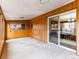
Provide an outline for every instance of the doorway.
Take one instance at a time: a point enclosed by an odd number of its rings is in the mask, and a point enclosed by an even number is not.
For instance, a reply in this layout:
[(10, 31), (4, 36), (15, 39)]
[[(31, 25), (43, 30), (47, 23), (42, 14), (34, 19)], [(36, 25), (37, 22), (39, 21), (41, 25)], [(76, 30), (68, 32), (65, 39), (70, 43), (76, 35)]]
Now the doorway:
[(58, 15), (52, 16), (48, 18), (48, 41), (49, 43), (53, 43), (60, 46), (70, 49), (76, 51), (76, 10), (71, 10), (73, 11), (69, 11)]

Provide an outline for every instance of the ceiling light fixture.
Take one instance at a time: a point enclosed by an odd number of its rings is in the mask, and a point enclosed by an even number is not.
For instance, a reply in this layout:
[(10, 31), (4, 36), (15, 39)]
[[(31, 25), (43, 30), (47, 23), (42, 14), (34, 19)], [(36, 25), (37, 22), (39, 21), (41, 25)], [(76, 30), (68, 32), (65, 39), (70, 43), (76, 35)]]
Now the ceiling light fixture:
[(21, 17), (19, 18), (23, 18), (25, 17)]
[(43, 4), (48, 3), (48, 0), (40, 0), (40, 3)]

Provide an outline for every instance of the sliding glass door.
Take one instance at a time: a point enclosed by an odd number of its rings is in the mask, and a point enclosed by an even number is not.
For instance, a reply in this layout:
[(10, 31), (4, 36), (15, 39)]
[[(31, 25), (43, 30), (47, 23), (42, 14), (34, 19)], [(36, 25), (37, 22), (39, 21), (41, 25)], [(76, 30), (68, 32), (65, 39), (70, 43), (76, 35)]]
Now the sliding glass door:
[(76, 50), (76, 11), (72, 11), (74, 12), (71, 12), (59, 15), (54, 17), (50, 17), (49, 20), (49, 42), (62, 46)]
[(56, 16), (58, 17), (53, 17), (49, 18), (49, 42), (53, 43), (58, 44), (58, 18), (60, 17)]

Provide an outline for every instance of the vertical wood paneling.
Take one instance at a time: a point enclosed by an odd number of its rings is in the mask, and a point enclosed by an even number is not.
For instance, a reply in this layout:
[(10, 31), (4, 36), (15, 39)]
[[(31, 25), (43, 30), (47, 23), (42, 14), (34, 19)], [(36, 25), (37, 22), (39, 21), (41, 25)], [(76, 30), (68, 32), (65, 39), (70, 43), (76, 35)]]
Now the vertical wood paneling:
[[(7, 28), (7, 39), (11, 39), (24, 37), (29, 37), (30, 36), (29, 32), (30, 34), (30, 21), (26, 21), (22, 20), (23, 21), (19, 20), (20, 21), (16, 20), (18, 21), (6, 21), (7, 23), (6, 22)], [(15, 30), (11, 32), (10, 29), (10, 25), (11, 23), (24, 24), (26, 24), (26, 28), (28, 29), (25, 30)]]
[(39, 16), (33, 19), (31, 20), (33, 21), (31, 21), (33, 25), (33, 28), (32, 33), (34, 34), (32, 34), (34, 38), (36, 38), (42, 41), (47, 42), (47, 19), (50, 15), (51, 16), (62, 13), (68, 11), (72, 10), (77, 8), (76, 2), (77, 3), (75, 0), (74, 2), (72, 2), (59, 8), (49, 12), (45, 14)]
[(2, 25), (2, 28), (0, 28), (2, 30), (2, 34), (0, 36), (0, 59), (3, 51), (3, 47), (5, 42), (6, 37), (5, 39), (6, 36), (4, 35), (6, 34), (5, 29), (5, 18), (2, 10), (0, 6), (0, 17), (3, 19), (0, 19), (0, 20), (2, 24), (0, 24), (1, 27)]

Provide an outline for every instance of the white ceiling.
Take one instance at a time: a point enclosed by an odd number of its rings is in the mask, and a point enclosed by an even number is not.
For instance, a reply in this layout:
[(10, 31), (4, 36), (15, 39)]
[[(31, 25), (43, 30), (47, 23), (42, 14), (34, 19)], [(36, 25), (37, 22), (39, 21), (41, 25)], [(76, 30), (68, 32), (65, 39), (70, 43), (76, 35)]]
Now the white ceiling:
[[(6, 18), (6, 19), (11, 20), (18, 20), (16, 19), (23, 20), (29, 20), (33, 18), (43, 14), (50, 11), (62, 6), (75, 0), (49, 0), (48, 3), (42, 4), (41, 5), (40, 0), (0, 0), (0, 3), (3, 10), (4, 14)], [(20, 18), (20, 17), (24, 17), (25, 18)]]

